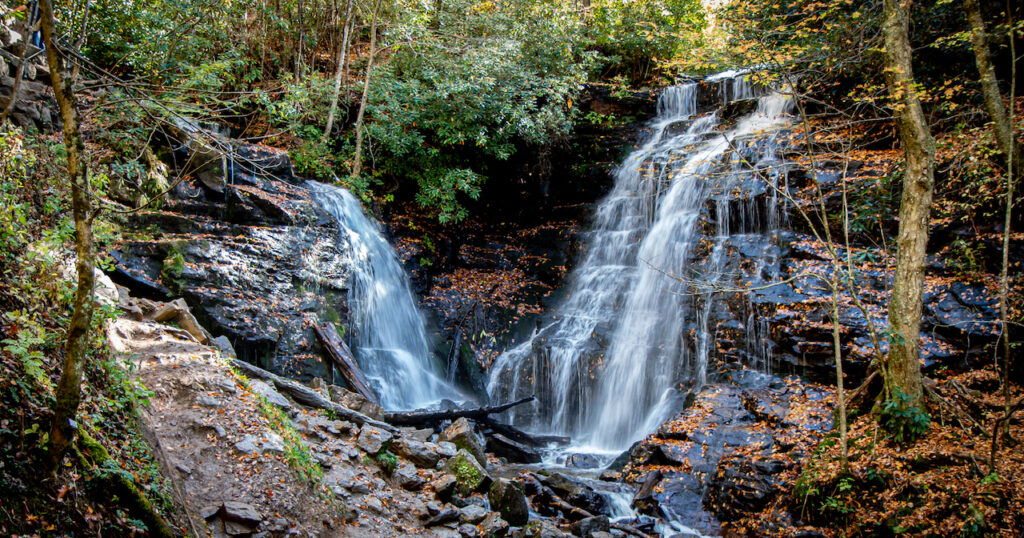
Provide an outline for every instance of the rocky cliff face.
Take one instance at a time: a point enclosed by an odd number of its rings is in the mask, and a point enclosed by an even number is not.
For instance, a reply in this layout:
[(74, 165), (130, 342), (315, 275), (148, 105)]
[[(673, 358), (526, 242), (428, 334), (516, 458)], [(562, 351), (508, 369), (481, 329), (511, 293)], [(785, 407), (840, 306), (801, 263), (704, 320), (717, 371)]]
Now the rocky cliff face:
[[(17, 85), (17, 95), (9, 117), (12, 122), (26, 130), (36, 130), (47, 132), (60, 128), (61, 124), (55, 101), (49, 91), (50, 79), (44, 55), (40, 49), (30, 43), (30, 36), (25, 35), (24, 23), (20, 23), (10, 26), (0, 24), (0, 112), (7, 110)], [(18, 80), (18, 69), (23, 57), (25, 61)]]
[(347, 312), (345, 301), (350, 257), (333, 220), (317, 204), (301, 179), (294, 177), (286, 153), (233, 142), (232, 160), (225, 165), (219, 159), (176, 186), (158, 209), (132, 214), (128, 227), (137, 232), (111, 253), (116, 263), (114, 277), (138, 293), (154, 296), (183, 296), (206, 327), (216, 336), (225, 335), (242, 358), (283, 374), (299, 377), (330, 377), (310, 325), (312, 319), (345, 323)]

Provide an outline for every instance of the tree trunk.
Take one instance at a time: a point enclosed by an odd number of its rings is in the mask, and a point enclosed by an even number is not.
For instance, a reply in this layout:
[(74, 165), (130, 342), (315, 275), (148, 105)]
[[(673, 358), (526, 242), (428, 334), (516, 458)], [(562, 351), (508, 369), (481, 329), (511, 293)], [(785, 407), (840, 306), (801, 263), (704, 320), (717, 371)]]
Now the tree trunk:
[(80, 401), (83, 364), (89, 343), (89, 336), (94, 308), (93, 293), (95, 256), (92, 232), (91, 198), (85, 149), (78, 127), (75, 98), (70, 79), (64, 76), (63, 64), (55, 42), (55, 20), (51, 0), (40, 0), (42, 31), (51, 81), (62, 118), (68, 170), (71, 183), (72, 206), (76, 235), (77, 267), (78, 281), (73, 313), (68, 329), (63, 367), (57, 390), (49, 450), (51, 473), (57, 469), (76, 431), (75, 418)]
[(351, 34), (353, 17), (353, 0), (348, 0), (344, 18), (343, 36), (340, 44), (338, 48), (337, 62), (337, 66), (334, 83), (334, 89), (328, 117), (322, 139), (326, 140), (330, 136), (337, 111), (342, 84), (342, 80), (346, 62), (348, 46)]
[(295, 72), (296, 82), (302, 79), (302, 68), (304, 51), (303, 47), (305, 38), (304, 17), (304, 5), (303, 0), (299, 0), (297, 8), (298, 10), (297, 15), (299, 26), (299, 32), (295, 62)]
[(380, 7), (380, 0), (376, 0), (373, 5), (371, 17), (371, 37), (368, 61), (364, 81), (364, 85), (356, 122), (356, 140), (354, 160), (351, 173), (351, 177), (355, 178), (359, 176), (361, 172), (362, 147), (363, 139), (363, 126), (365, 111), (368, 99), (376, 43), (377, 23), (377, 18)]
[(433, 31), (438, 31), (440, 28), (440, 19), (443, 8), (443, 0), (434, 0), (433, 8), (433, 12), (429, 28)]
[[(1013, 173), (1019, 177), (1021, 173), (1019, 159), (1014, 158), (1014, 154), (1021, 154), (1021, 149), (1015, 139), (1011, 120), (1004, 105), (991, 59), (990, 52), (985, 35), (985, 23), (977, 0), (964, 0), (964, 7), (971, 30), (971, 37), (977, 68), (979, 72), (986, 110), (993, 122), (993, 128), (997, 143), (1000, 150), (1015, 169)], [(1013, 42), (1012, 34), (1009, 39), (1012, 46)]]
[(935, 143), (923, 112), (913, 75), (908, 31), (909, 23), (908, 0), (884, 0), (885, 69), (889, 92), (896, 110), (898, 129), (905, 156), (905, 168), (898, 230), (896, 267), (889, 310), (890, 342), (888, 359), (883, 371), (887, 396), (891, 397), (897, 390), (903, 392), (914, 406), (923, 406), (923, 390), (919, 359), (920, 326), (928, 233), (928, 222), (934, 184)]
[[(1002, 344), (1004, 358), (1003, 369), (1002, 390), (1004, 398), (1004, 434), (1009, 438), (1009, 417), (1012, 415), (1009, 384), (1012, 361), (1009, 322), (1009, 279), (1008, 275), (1011, 232), (1015, 179), (1019, 177), (1020, 157), (1024, 154), (1018, 145), (1014, 144), (1011, 151), (1006, 153), (1007, 163), (1007, 187), (1004, 220), (1002, 261), (999, 292)], [(1009, 35), (1011, 58), (1010, 108), (1007, 120), (1011, 128), (1015, 130), (1014, 102), (1016, 95), (1016, 63), (1017, 59), (1015, 43), (1014, 25), (1011, 17), (1008, 26), (1011, 30)], [(1011, 137), (1015, 139), (1015, 134), (1011, 129)]]
[[(86, 41), (88, 33), (88, 26), (91, 4), (91, 0), (86, 0), (83, 14), (82, 23), (79, 31), (79, 35), (75, 45), (76, 52), (80, 52)], [(72, 68), (71, 81), (73, 85), (79, 80), (79, 66), (76, 62)]]

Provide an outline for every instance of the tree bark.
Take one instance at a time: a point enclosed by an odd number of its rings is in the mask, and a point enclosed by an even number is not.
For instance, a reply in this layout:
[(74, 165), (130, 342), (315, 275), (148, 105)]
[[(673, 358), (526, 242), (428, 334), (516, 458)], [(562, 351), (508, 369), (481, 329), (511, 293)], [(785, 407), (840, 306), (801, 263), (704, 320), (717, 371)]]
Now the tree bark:
[(482, 420), (490, 415), (502, 412), (516, 406), (533, 401), (535, 397), (531, 396), (516, 401), (494, 406), (465, 409), (456, 409), (437, 411), (389, 412), (384, 417), (384, 421), (394, 425), (403, 426), (416, 426), (439, 423), (448, 420), (453, 420), (464, 417), (476, 420)]
[(77, 429), (74, 421), (81, 398), (81, 385), (84, 362), (88, 346), (94, 307), (93, 294), (95, 256), (92, 229), (91, 197), (84, 143), (79, 132), (75, 99), (70, 79), (64, 76), (63, 64), (55, 42), (55, 20), (51, 0), (40, 0), (41, 26), (52, 85), (62, 118), (68, 170), (71, 183), (72, 209), (76, 235), (77, 267), (77, 290), (71, 319), (64, 348), (65, 354), (62, 371), (55, 396), (54, 416), (50, 436), (49, 459), (51, 473), (57, 469)]
[(433, 11), (429, 27), (433, 31), (437, 32), (440, 28), (440, 21), (441, 15), (443, 8), (443, 0), (434, 0), (433, 7)]
[(343, 75), (347, 58), (347, 52), (352, 29), (353, 13), (353, 0), (348, 0), (344, 17), (343, 28), (343, 36), (338, 49), (337, 59), (337, 66), (334, 83), (334, 89), (328, 117), (325, 129), (323, 133), (322, 139), (325, 140), (329, 137), (332, 130), (338, 106), (342, 84)]
[[(985, 22), (979, 6), (978, 0), (964, 0), (964, 7), (971, 30), (971, 39), (977, 67), (979, 72), (986, 110), (993, 122), (993, 129), (999, 149), (1006, 156), (1007, 160), (1014, 169), (1014, 174), (1019, 177), (1021, 172), (1021, 164), (1015, 156), (1021, 154), (1021, 149), (1014, 135), (1012, 124), (1002, 99), (991, 58), (990, 51), (985, 35)], [(1012, 34), (1010, 38), (1011, 46), (1013, 42)]]
[(266, 380), (272, 382), (276, 389), (286, 393), (300, 404), (330, 411), (337, 415), (341, 419), (350, 421), (361, 426), (365, 424), (384, 429), (394, 433), (398, 431), (394, 426), (373, 419), (356, 411), (347, 408), (324, 398), (314, 391), (293, 380), (284, 378), (253, 365), (237, 359), (230, 359), (230, 364), (246, 376)]
[(342, 341), (332, 323), (321, 323), (314, 325), (314, 330), (326, 352), (341, 372), (346, 381), (354, 391), (376, 405), (380, 405), (379, 400), (359, 367), (347, 345)]
[(355, 127), (356, 129), (356, 140), (354, 160), (351, 175), (354, 179), (360, 175), (362, 166), (361, 160), (362, 158), (363, 126), (365, 111), (368, 99), (376, 43), (377, 23), (377, 18), (380, 7), (380, 0), (376, 0), (373, 5), (371, 17), (371, 37), (368, 61), (364, 81), (364, 86), (362, 94)]
[[(88, 24), (91, 5), (91, 0), (86, 0), (83, 16), (78, 38), (75, 44), (75, 49), (80, 52), (86, 41), (88, 29)], [(73, 85), (79, 80), (79, 66), (76, 62), (72, 68), (71, 81)]]
[(908, 0), (884, 0), (885, 69), (889, 92), (896, 112), (898, 129), (905, 156), (905, 166), (897, 243), (896, 267), (889, 311), (890, 339), (889, 354), (883, 372), (887, 396), (891, 397), (897, 390), (903, 392), (914, 406), (923, 406), (923, 391), (919, 359), (920, 327), (930, 206), (933, 196), (935, 143), (923, 112), (912, 70), (911, 48), (908, 35), (909, 19)]

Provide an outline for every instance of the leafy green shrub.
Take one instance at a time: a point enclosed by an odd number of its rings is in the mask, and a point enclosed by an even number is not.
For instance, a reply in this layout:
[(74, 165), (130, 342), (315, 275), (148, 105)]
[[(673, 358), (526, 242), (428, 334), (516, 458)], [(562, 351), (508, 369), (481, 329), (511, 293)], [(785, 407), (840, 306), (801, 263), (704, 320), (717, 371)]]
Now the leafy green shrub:
[(374, 457), (381, 465), (386, 474), (390, 475), (394, 472), (398, 464), (398, 459), (396, 455), (389, 450), (383, 450)]
[(430, 12), (412, 13), (392, 33), (403, 38), (395, 44), (389, 61), (374, 70), (367, 112), (366, 136), (377, 170), (399, 180), (413, 180), (419, 186), (418, 203), (437, 209), (440, 222), (460, 222), (467, 214), (459, 198), (477, 198), (490, 168), (510, 158), (520, 146), (548, 144), (569, 132), (579, 111), (572, 106), (584, 81), (596, 65), (597, 55), (587, 51), (582, 22), (564, 6), (538, 0), (478, 4), (465, 0), (446, 1), (439, 22), (445, 32), (429, 32), (421, 22)]
[(669, 60), (681, 53), (698, 45), (701, 39), (701, 32), (706, 24), (704, 8), (699, 0), (652, 0), (641, 2), (630, 0), (595, 0), (592, 4), (592, 21), (588, 32), (599, 50), (606, 55), (612, 71), (638, 82), (650, 75), (657, 60)]
[(894, 439), (898, 444), (912, 443), (929, 430), (930, 417), (926, 411), (918, 406), (918, 401), (917, 403), (901, 390), (896, 389), (889, 400), (883, 404), (880, 415), (880, 422), (885, 429)]

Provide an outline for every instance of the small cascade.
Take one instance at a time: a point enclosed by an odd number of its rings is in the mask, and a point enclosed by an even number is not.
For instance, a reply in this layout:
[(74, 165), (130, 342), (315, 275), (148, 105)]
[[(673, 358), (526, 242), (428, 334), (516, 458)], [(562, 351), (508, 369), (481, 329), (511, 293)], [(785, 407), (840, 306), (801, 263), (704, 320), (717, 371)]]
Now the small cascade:
[(339, 187), (310, 182), (319, 204), (338, 222), (339, 231), (354, 259), (349, 298), (354, 340), (351, 346), (358, 362), (386, 409), (414, 409), (429, 406), (442, 398), (455, 396), (455, 391), (443, 381), (440, 367), (432, 353), (424, 316), (418, 307), (407, 277), (392, 248), (383, 235), (378, 225), (367, 218), (359, 201), (348, 191)]
[[(650, 123), (650, 137), (616, 170), (614, 187), (597, 209), (592, 229), (585, 236), (585, 252), (567, 284), (567, 293), (552, 317), (527, 339), (498, 358), (490, 373), (488, 393), (495, 402), (533, 394), (538, 401), (510, 412), (513, 423), (541, 432), (569, 435), (577, 442), (576, 450), (615, 454), (654, 429), (680, 407), (681, 389), (699, 387), (707, 381), (709, 356), (715, 351), (721, 289), (734, 286), (741, 271), (733, 255), (736, 251), (757, 249), (764, 266), (753, 268), (757, 279), (770, 279), (774, 244), (769, 236), (779, 226), (774, 187), (779, 182), (776, 131), (787, 123), (790, 99), (752, 84), (743, 72), (719, 74), (703, 83), (714, 86), (722, 107), (734, 100), (757, 99), (757, 110), (729, 124), (715, 113), (698, 115), (698, 82), (666, 88), (657, 105), (658, 116)], [(749, 333), (759, 326), (752, 317), (743, 324)], [(762, 350), (752, 349), (746, 354), (757, 357)], [(748, 193), (746, 202), (736, 192)], [(759, 339), (751, 333), (747, 342)]]

